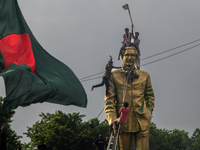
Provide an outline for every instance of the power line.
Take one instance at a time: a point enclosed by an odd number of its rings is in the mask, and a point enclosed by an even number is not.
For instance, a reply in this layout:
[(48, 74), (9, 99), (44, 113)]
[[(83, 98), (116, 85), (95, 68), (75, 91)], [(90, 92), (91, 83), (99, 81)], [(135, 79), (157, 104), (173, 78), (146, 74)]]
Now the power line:
[(184, 52), (189, 50), (198, 46), (200, 46), (200, 44), (198, 44), (196, 45), (181, 51), (168, 56), (164, 57), (160, 59), (158, 59), (154, 61), (141, 65), (141, 66), (145, 66), (151, 64), (162, 60), (173, 56)]
[(96, 75), (104, 73), (104, 72), (105, 71), (101, 72), (88, 76), (81, 78), (78, 80), (82, 80)]
[[(200, 46), (200, 44), (196, 44), (198, 45), (193, 46), (181, 51), (168, 56), (161, 58), (151, 62), (141, 65), (141, 66), (145, 66), (151, 64), (162, 60), (173, 56), (184, 52), (196, 47)], [(83, 80), (79, 82), (83, 82), (96, 79), (103, 77), (101, 76), (102, 77), (97, 77), (84, 80)], [(90, 75), (90, 77), (96, 75), (101, 73), (96, 73), (98, 74)], [(84, 78), (89, 78), (89, 76), (88, 76)], [(152, 56), (152, 57), (156, 55), (157, 54), (153, 55)], [(149, 58), (151, 57), (150, 55)], [(100, 72), (103, 73), (105, 72)], [(185, 43), (184, 45), (186, 45)], [(171, 48), (170, 50), (172, 50)]]
[(184, 46), (186, 46), (190, 44), (194, 43), (198, 41), (200, 41), (200, 39), (196, 39), (198, 40), (195, 40), (191, 42), (181, 45), (171, 49), (158, 53), (147, 57), (140, 60), (143, 60), (156, 56), (170, 51), (180, 48)]
[(105, 107), (104, 107), (97, 117), (95, 118), (99, 119), (98, 118), (101, 114), (103, 111)]
[(83, 82), (96, 79), (101, 78), (103, 77), (101, 76), (99, 77), (97, 77), (84, 80), (83, 80), (79, 82)]
[[(190, 44), (200, 41), (200, 39), (198, 39), (190, 42), (176, 47), (162, 52), (152, 55), (142, 59), (141, 60), (149, 59), (150, 58), (164, 53), (177, 49)], [(80, 81), (83, 82), (88, 81), (90, 79), (84, 80), (82, 79), (84, 79), (89, 78), (96, 75), (104, 73), (104, 71), (91, 75), (81, 78), (78, 80), (83, 80), (84, 81)], [(92, 78), (92, 81), (94, 79), (101, 78), (99, 77), (95, 77), (97, 78)]]

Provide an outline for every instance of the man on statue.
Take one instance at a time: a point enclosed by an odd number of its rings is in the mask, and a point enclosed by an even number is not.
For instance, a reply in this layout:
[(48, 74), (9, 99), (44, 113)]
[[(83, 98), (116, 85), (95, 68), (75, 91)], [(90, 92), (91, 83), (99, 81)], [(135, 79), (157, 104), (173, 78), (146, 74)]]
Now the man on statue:
[(114, 122), (114, 120), (120, 116), (119, 111), (122, 106), (123, 102), (128, 102), (130, 110), (127, 118), (127, 122), (121, 125), (119, 138), (118, 145), (118, 150), (132, 150), (133, 143), (133, 139), (135, 139), (135, 146), (136, 150), (149, 150), (149, 137), (150, 127), (152, 112), (154, 108), (154, 93), (151, 85), (150, 76), (147, 72), (135, 69), (134, 64), (136, 62), (138, 55), (137, 47), (126, 47), (122, 52), (122, 57), (123, 63), (122, 68), (112, 71), (112, 75), (109, 79), (109, 91), (108, 89), (109, 94), (107, 97), (105, 94), (105, 109), (106, 117), (110, 125)]

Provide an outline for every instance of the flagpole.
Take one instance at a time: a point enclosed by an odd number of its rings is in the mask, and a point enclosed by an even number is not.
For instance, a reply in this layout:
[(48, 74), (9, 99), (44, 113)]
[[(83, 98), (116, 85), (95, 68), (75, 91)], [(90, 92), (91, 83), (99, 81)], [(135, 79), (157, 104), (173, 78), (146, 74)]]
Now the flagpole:
[(128, 9), (129, 14), (132, 25), (133, 25), (132, 17), (131, 16), (130, 9)]
[(128, 4), (126, 4), (121, 7), (125, 10), (128, 10), (130, 18), (132, 24), (133, 26), (133, 23), (130, 11)]

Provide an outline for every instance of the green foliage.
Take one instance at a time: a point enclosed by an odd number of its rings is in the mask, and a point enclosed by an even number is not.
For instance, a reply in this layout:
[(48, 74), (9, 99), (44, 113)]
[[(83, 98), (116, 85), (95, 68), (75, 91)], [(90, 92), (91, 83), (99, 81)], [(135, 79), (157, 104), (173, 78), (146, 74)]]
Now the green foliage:
[(169, 141), (169, 131), (164, 129), (157, 129), (156, 124), (155, 124), (152, 122), (150, 126), (150, 143), (149, 145), (151, 150), (164, 149), (170, 149), (170, 145), (171, 145)]
[[(25, 142), (22, 146), (24, 150), (36, 150), (39, 144), (46, 144), (48, 147), (48, 149), (53, 148), (56, 150), (66, 149), (69, 150), (93, 150), (96, 148), (92, 144), (94, 140), (98, 138), (99, 133), (103, 133), (104, 137), (108, 134), (109, 130), (109, 126), (107, 121), (100, 122), (97, 118), (91, 119), (89, 121), (83, 122), (82, 120), (85, 115), (81, 115), (78, 113), (66, 114), (60, 111), (56, 111), (55, 114), (46, 113), (46, 114), (42, 113), (40, 114), (41, 120), (32, 125), (32, 127), (28, 127), (28, 129), (26, 133), (27, 137), (31, 137), (31, 142), (27, 144)], [(183, 130), (173, 129), (175, 130), (158, 129), (155, 123), (152, 122), (150, 126), (150, 145), (149, 149), (152, 150), (200, 150), (200, 129), (198, 128), (196, 129), (191, 138), (189, 138), (188, 133)], [(91, 129), (91, 123), (94, 126)]]
[[(86, 115), (81, 115), (78, 113), (66, 114), (61, 111), (56, 111), (55, 114), (46, 113), (46, 114), (42, 113), (40, 114), (41, 120), (32, 125), (32, 127), (28, 127), (27, 132), (23, 134), (25, 134), (32, 139), (31, 140), (30, 148), (35, 149), (36, 149), (38, 145), (42, 144), (46, 144), (49, 147), (54, 148), (57, 150), (66, 149), (70, 150), (74, 149), (75, 145), (77, 150), (80, 149), (84, 150), (85, 149), (93, 149), (92, 142), (93, 144), (94, 139), (98, 137), (99, 132), (101, 132), (107, 134), (108, 132), (108, 124), (105, 120), (101, 123), (100, 124), (98, 119), (92, 119), (87, 122), (82, 122), (82, 118)], [(89, 125), (89, 121), (94, 127), (93, 129)]]
[(31, 142), (27, 143), (24, 142), (21, 146), (22, 150), (32, 150), (30, 147), (30, 143)]
[(197, 127), (193, 134), (190, 141), (190, 145), (188, 149), (186, 150), (200, 150), (200, 129), (198, 128)]
[(174, 129), (173, 131), (170, 131), (169, 138), (169, 140), (172, 146), (172, 149), (176, 150), (174, 149), (182, 150), (186, 150), (187, 147), (189, 143), (189, 138), (188, 133), (183, 130)]
[(10, 123), (13, 121), (11, 119), (15, 113), (15, 111), (3, 111), (2, 106), (3, 108), (3, 99), (4, 98), (0, 97), (0, 123), (4, 123), (6, 127), (5, 130), (7, 134), (8, 140), (8, 148), (6, 149), (11, 150), (12, 150), (16, 149), (20, 144), (21, 146), (21, 142), (18, 140), (23, 137), (22, 136), (18, 136), (15, 131), (12, 130), (11, 127)]
[[(188, 133), (183, 130), (174, 129), (174, 130), (157, 129), (156, 124), (152, 123), (151, 122), (150, 131), (150, 149), (153, 150), (196, 150), (190, 147), (191, 141), (191, 140), (188, 135)], [(200, 138), (199, 139), (200, 141)]]

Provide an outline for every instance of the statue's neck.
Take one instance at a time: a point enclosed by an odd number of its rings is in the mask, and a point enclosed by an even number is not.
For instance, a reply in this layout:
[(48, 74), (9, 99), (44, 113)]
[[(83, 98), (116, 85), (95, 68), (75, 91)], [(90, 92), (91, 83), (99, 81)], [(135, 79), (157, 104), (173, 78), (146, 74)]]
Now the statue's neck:
[(123, 70), (129, 71), (128, 70), (130, 71), (135, 69), (134, 65), (129, 66), (125, 65), (122, 65)]

